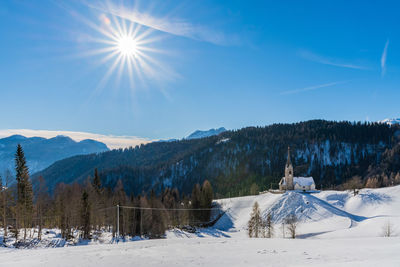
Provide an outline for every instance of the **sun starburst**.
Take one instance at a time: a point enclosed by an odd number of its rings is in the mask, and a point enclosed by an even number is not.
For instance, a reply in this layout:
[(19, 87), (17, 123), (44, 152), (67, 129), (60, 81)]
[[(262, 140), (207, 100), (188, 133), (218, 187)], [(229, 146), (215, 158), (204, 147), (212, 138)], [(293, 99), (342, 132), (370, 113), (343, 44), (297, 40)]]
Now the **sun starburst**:
[(158, 81), (166, 77), (170, 78), (175, 76), (174, 72), (156, 59), (156, 54), (166, 54), (164, 50), (159, 49), (156, 44), (163, 37), (153, 29), (125, 19), (111, 15), (102, 14), (99, 18), (99, 24), (84, 17), (79, 18), (94, 31), (88, 35), (87, 41), (96, 44), (83, 54), (86, 56), (100, 56), (99, 66), (108, 66), (106, 72), (98, 83), (97, 89), (103, 89), (109, 81), (111, 77), (115, 75), (117, 84), (120, 83), (121, 78), (128, 77), (131, 90), (137, 88), (138, 83), (145, 84), (149, 81), (153, 82)]

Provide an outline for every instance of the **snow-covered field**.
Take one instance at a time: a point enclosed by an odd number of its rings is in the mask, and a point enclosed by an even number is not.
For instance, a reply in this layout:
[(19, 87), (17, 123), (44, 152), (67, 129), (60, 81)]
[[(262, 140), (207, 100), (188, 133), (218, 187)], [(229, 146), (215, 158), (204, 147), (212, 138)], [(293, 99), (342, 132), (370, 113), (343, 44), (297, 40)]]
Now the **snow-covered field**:
[(286, 239), (249, 239), (209, 238), (189, 239), (179, 239), (149, 240), (137, 242), (114, 244), (45, 249), (8, 250), (3, 250), (0, 255), (0, 266), (311, 266), (400, 266), (400, 240), (396, 238), (366, 238), (325, 240), (298, 239), (294, 240)]
[[(219, 266), (368, 266), (400, 266), (400, 186), (380, 189), (363, 189), (355, 197), (351, 192), (327, 191), (311, 194), (305, 194), (293, 192), (282, 194), (267, 193), (263, 195), (217, 200), (226, 212), (214, 227), (200, 230), (196, 233), (189, 233), (176, 230), (167, 232), (167, 238), (162, 240), (145, 240), (115, 244), (107, 244), (107, 237), (99, 238), (103, 242), (92, 242), (88, 245), (53, 248), (21, 249), (0, 248), (0, 266), (144, 266), (189, 266), (196, 265)], [(248, 239), (246, 228), (254, 201), (259, 203), (262, 215), (271, 214), (275, 222), (275, 236), (270, 239)], [(297, 230), (297, 239), (287, 239), (288, 233), (284, 233), (282, 223), (288, 214), (295, 214), (300, 221)], [(389, 222), (392, 227), (392, 237), (383, 237), (384, 228)]]

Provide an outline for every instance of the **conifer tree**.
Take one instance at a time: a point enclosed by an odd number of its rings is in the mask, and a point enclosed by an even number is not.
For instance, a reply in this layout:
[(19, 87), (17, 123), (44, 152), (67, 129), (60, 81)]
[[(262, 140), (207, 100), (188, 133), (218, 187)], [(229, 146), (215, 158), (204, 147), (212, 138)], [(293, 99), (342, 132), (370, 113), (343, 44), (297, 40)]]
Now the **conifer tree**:
[(102, 187), (101, 181), (97, 167), (96, 169), (95, 167), (93, 181), (92, 179), (91, 184), (87, 183), (90, 201), (92, 203), (91, 207), (93, 212), (92, 213), (92, 220), (95, 227), (98, 231), (101, 224), (104, 224), (105, 218), (106, 217), (104, 208), (105, 208), (104, 190)]
[(85, 189), (82, 195), (82, 205), (81, 218), (82, 222), (83, 238), (85, 239), (89, 239), (90, 237), (90, 209), (89, 196)]
[(201, 193), (200, 206), (203, 210), (199, 213), (203, 215), (201, 217), (202, 222), (209, 222), (211, 213), (212, 202), (213, 198), (213, 190), (211, 185), (209, 181), (205, 180), (202, 186), (201, 191)]
[[(21, 145), (18, 143), (17, 150), (15, 157), (15, 165), (17, 185), (17, 224), (21, 224), (24, 229), (24, 242), (26, 239), (27, 231), (27, 227), (30, 227), (32, 222), (33, 202), (33, 194), (32, 185), (29, 178), (29, 173), (24, 153)], [(18, 227), (16, 227), (16, 234), (18, 234)]]
[(95, 168), (94, 173), (93, 182), (92, 184), (97, 194), (100, 195), (102, 190), (101, 182), (98, 172), (98, 170), (99, 169)]
[(191, 204), (192, 212), (191, 210), (192, 215), (191, 216), (191, 220), (193, 224), (197, 224), (202, 220), (201, 215), (198, 209), (202, 208), (201, 207), (201, 189), (199, 184), (195, 184), (193, 188), (191, 198)]
[(248, 223), (248, 234), (250, 238), (253, 237), (257, 238), (261, 236), (262, 235), (264, 231), (263, 226), (263, 220), (262, 220), (258, 202), (255, 202), (253, 206), (253, 207), (250, 219)]

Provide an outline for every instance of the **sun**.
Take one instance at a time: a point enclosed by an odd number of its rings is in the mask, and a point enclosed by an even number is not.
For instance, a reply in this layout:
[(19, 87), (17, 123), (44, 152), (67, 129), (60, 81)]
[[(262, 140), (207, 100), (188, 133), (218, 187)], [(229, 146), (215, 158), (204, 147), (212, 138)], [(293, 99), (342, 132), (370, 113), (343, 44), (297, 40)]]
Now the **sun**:
[(163, 60), (170, 54), (161, 46), (160, 40), (164, 40), (164, 36), (151, 27), (147, 27), (137, 22), (117, 16), (102, 14), (99, 18), (99, 22), (97, 23), (82, 16), (77, 17), (89, 27), (92, 31), (87, 33), (82, 40), (87, 40), (89, 45), (86, 51), (81, 54), (84, 56), (95, 56), (99, 58), (95, 63), (106, 70), (103, 76), (99, 79), (98, 84), (94, 90), (96, 91), (104, 89), (108, 83), (111, 77), (115, 75), (115, 84), (111, 87), (115, 90), (124, 87), (129, 88), (133, 93), (136, 89), (145, 88), (151, 83), (157, 83), (158, 86), (165, 81), (169, 81), (177, 76), (175, 72), (170, 68), (169, 64), (164, 64)]
[(138, 53), (138, 48), (137, 41), (131, 36), (123, 36), (117, 40), (117, 47), (119, 52), (123, 55), (129, 57), (136, 57)]

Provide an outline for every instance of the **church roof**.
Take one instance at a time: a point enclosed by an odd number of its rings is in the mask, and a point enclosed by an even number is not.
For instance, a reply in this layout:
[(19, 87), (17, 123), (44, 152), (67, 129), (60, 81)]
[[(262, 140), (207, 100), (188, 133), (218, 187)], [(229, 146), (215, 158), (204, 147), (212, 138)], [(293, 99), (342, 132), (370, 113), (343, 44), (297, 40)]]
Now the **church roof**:
[[(293, 184), (298, 184), (300, 186), (312, 186), (310, 185), (315, 184), (313, 177), (293, 177)], [(284, 176), (282, 179), (282, 185), (286, 185), (286, 180)]]
[(312, 186), (310, 185), (315, 184), (313, 177), (294, 177), (293, 179), (293, 183), (296, 184), (296, 183), (300, 185), (301, 186)]

